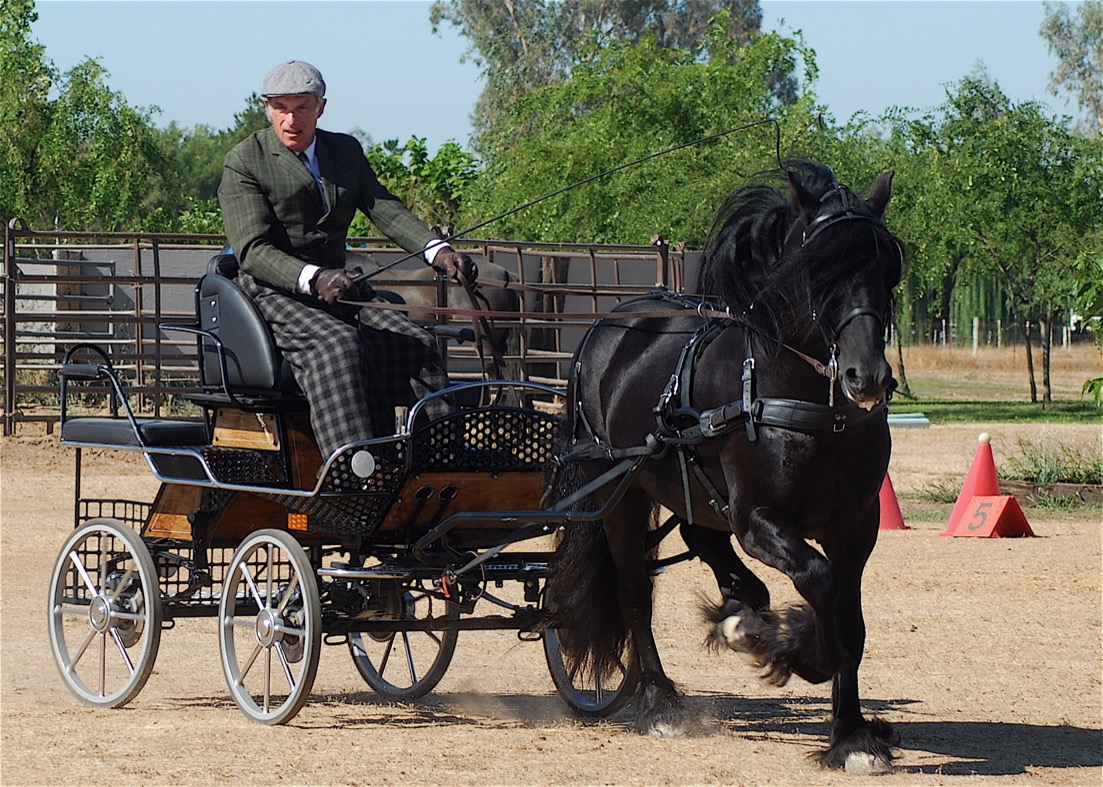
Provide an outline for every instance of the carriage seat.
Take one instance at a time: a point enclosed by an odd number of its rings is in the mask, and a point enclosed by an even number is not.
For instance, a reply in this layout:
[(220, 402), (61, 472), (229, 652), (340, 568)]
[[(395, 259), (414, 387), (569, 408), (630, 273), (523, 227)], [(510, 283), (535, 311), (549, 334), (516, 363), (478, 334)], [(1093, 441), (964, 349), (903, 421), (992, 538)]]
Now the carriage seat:
[(129, 419), (121, 417), (73, 417), (65, 420), (61, 426), (61, 441), (70, 444), (102, 445), (137, 448), (143, 446), (162, 448), (174, 448), (204, 446), (209, 442), (206, 424), (200, 421), (189, 421), (177, 419), (147, 418), (136, 418), (138, 429), (141, 434), (141, 443)]
[[(82, 343), (68, 349), (59, 371), (61, 407), (61, 439), (63, 443), (78, 445), (104, 445), (130, 448), (149, 447), (173, 448), (203, 446), (209, 442), (207, 424), (200, 420), (151, 417), (135, 417), (126, 402), (126, 393), (106, 351), (98, 345)], [(70, 383), (102, 386), (105, 381), (109, 388), (110, 416), (72, 416), (69, 409)]]
[(212, 258), (208, 264), (208, 272), (198, 282), (195, 292), (198, 328), (217, 337), (217, 343), (203, 336), (199, 338), (201, 395), (189, 397), (200, 404), (216, 404), (234, 401), (255, 406), (263, 404), (278, 406), (305, 405), (305, 400), (289, 365), (277, 348), (267, 324), (253, 301), (236, 283), (237, 261), (233, 254), (221, 253)]

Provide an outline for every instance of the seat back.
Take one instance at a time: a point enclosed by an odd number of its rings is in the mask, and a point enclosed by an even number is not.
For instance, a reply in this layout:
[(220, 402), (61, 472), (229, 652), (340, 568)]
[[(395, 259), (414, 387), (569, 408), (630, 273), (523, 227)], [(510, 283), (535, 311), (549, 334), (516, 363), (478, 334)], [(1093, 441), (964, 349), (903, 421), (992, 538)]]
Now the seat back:
[(269, 328), (254, 302), (236, 283), (237, 262), (232, 254), (218, 254), (209, 262), (207, 274), (202, 277), (196, 287), (196, 311), (199, 328), (215, 334), (221, 342), (225, 358), (225, 381), (217, 344), (201, 337), (200, 342), (201, 385), (206, 390), (221, 390), (227, 388), (234, 393), (287, 395), (298, 390), (289, 366), (277, 349)]

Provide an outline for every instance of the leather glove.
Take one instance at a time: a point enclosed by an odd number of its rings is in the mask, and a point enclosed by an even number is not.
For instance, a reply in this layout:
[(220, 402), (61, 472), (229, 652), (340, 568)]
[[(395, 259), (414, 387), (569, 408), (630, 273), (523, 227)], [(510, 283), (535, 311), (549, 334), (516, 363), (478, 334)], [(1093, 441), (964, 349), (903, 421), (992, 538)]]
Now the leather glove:
[(332, 304), (338, 301), (356, 293), (356, 286), (345, 270), (334, 268), (321, 268), (315, 275), (310, 284), (311, 292), (328, 304)]
[(431, 266), (439, 272), (453, 279), (458, 279), (461, 273), (469, 283), (474, 283), (478, 276), (478, 268), (470, 256), (465, 253), (455, 251), (449, 246), (443, 246), (436, 252)]

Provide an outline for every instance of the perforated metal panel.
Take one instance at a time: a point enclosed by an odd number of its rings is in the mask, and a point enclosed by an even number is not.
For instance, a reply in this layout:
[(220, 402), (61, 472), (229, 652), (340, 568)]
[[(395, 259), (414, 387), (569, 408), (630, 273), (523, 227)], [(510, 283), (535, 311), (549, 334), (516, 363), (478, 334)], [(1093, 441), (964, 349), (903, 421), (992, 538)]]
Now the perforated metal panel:
[(432, 471), (501, 471), (519, 469), (540, 469), (552, 459), (557, 422), (554, 416), (532, 410), (502, 406), (480, 410), (462, 411), (433, 422), (413, 436), (412, 465), (415, 472)]

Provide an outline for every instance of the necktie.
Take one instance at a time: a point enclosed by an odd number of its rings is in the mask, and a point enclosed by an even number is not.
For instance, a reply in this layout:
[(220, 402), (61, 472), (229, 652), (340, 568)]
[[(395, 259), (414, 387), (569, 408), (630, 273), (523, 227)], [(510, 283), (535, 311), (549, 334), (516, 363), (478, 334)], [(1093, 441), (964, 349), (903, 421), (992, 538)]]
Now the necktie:
[(311, 161), (305, 152), (297, 152), (297, 156), (311, 174), (315, 181), (319, 196), (324, 206), (326, 202), (320, 174), (313, 165)]

